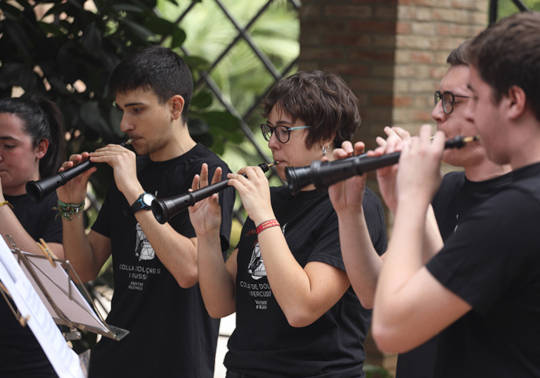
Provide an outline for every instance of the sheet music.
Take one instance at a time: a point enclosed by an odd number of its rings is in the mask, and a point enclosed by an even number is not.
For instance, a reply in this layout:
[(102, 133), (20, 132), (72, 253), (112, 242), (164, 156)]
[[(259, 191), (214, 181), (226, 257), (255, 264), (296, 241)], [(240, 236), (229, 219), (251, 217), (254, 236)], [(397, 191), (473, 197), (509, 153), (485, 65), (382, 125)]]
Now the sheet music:
[(9, 292), (20, 313), (24, 317), (29, 316), (27, 326), (31, 329), (44, 351), (56, 372), (61, 377), (84, 378), (77, 354), (72, 350), (68, 346), (48, 311), (25, 274), (17, 262), (10, 249), (7, 245), (2, 237), (0, 237), (0, 279)]

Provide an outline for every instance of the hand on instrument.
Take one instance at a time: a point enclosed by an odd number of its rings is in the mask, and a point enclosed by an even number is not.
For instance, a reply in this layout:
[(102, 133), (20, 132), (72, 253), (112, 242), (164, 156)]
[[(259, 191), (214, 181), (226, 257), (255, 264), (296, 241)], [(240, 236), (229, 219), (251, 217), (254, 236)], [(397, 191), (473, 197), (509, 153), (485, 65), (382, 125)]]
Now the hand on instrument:
[(234, 187), (240, 196), (243, 205), (249, 216), (256, 225), (266, 220), (275, 218), (271, 204), (269, 184), (267, 179), (260, 167), (248, 167), (241, 169), (238, 173), (228, 174), (229, 181), (229, 185)]
[(124, 195), (130, 204), (131, 203), (136, 200), (139, 195), (144, 191), (137, 177), (136, 168), (136, 156), (134, 152), (122, 146), (115, 144), (110, 144), (106, 146), (98, 149), (94, 152), (90, 153), (90, 158), (93, 163), (105, 163), (112, 167), (115, 182), (118, 188)]
[[(366, 174), (353, 176), (346, 180), (342, 181), (330, 186), (328, 189), (330, 199), (335, 210), (338, 214), (349, 211), (355, 213), (357, 213), (362, 210), (363, 194), (364, 194), (366, 179)], [(351, 141), (344, 141), (341, 148), (334, 149), (333, 154), (334, 159), (337, 160), (346, 158), (362, 154), (364, 152), (365, 146), (363, 142), (356, 142), (353, 149)]]
[[(85, 200), (88, 180), (92, 173), (96, 172), (96, 167), (93, 167), (83, 172), (67, 182), (64, 185), (57, 188), (58, 199), (66, 203), (80, 203)], [(82, 152), (84, 153), (71, 155), (68, 161), (64, 162), (61, 166), (58, 172), (62, 172), (75, 166), (89, 159), (90, 154), (87, 152)]]
[[(214, 193), (214, 194), (197, 202), (188, 209), (191, 222), (198, 237), (213, 232), (218, 232), (221, 224), (221, 209), (219, 203), (219, 193)], [(208, 186), (208, 165), (203, 162), (200, 175), (195, 175), (192, 182), (192, 192)], [(215, 171), (212, 180), (212, 185), (222, 180), (222, 170), (219, 166)]]
[[(391, 212), (395, 213), (397, 205), (397, 190), (396, 183), (398, 167), (397, 164), (381, 168), (376, 171), (377, 179), (380, 193), (385, 203)], [(370, 156), (379, 156), (392, 153), (396, 151), (401, 151), (403, 141), (410, 139), (410, 134), (405, 130), (399, 127), (385, 127), (384, 130), (388, 138), (377, 137), (376, 140), (379, 146), (378, 148), (368, 154)]]
[(440, 164), (444, 150), (445, 136), (443, 132), (437, 131), (431, 139), (431, 125), (423, 125), (420, 130), (419, 136), (404, 141), (399, 163), (397, 176), (398, 202), (409, 200), (414, 197), (422, 202), (429, 203), (437, 189), (441, 181)]

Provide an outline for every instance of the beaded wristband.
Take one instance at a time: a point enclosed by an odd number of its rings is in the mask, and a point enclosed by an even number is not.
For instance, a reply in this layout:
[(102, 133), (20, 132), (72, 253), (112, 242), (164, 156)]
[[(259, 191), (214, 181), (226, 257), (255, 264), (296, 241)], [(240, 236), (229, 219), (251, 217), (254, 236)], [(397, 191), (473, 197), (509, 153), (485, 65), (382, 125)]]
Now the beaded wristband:
[(84, 201), (80, 203), (65, 203), (60, 200), (58, 200), (57, 205), (57, 209), (61, 217), (68, 220), (72, 220), (73, 216), (83, 211), (84, 207)]
[(272, 227), (278, 227), (280, 226), (279, 222), (275, 219), (271, 219), (264, 221), (257, 226), (256, 229), (256, 233), (259, 234), (266, 229)]

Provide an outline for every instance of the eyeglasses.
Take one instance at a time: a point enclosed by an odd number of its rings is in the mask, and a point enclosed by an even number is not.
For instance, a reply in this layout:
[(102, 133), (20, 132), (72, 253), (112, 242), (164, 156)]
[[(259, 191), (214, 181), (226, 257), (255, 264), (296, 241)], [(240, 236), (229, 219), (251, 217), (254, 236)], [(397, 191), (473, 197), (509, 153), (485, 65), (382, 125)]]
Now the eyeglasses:
[(288, 142), (290, 138), (291, 131), (305, 129), (312, 127), (310, 126), (296, 126), (292, 127), (280, 126), (272, 126), (268, 124), (264, 123), (260, 125), (261, 131), (265, 140), (269, 141), (274, 132), (278, 141), (284, 144)]
[(456, 102), (456, 98), (470, 98), (473, 96), (457, 95), (449, 91), (442, 92), (438, 91), (435, 91), (434, 96), (434, 104), (437, 105), (442, 99), (442, 108), (444, 113), (448, 115), (452, 113), (454, 109)]

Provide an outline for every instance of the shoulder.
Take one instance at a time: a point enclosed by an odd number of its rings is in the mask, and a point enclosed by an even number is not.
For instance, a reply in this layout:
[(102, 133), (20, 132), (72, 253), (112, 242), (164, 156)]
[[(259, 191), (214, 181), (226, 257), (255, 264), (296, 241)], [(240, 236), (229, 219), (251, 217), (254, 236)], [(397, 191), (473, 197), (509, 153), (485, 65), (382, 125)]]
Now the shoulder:
[(454, 192), (458, 190), (462, 187), (465, 181), (465, 173), (462, 171), (453, 171), (444, 175), (443, 177), (437, 194), (441, 193), (445, 193)]
[(151, 161), (147, 155), (137, 155), (136, 158), (136, 164), (137, 172), (141, 172), (147, 165), (151, 163)]
[(201, 144), (196, 144), (191, 150), (186, 153), (186, 157), (189, 162), (189, 165), (198, 173), (203, 163), (207, 163), (211, 171), (217, 167), (221, 167), (224, 171), (229, 172), (231, 171), (226, 163), (215, 153), (205, 146)]
[(507, 254), (509, 258), (526, 252), (529, 248), (525, 246), (530, 243), (536, 244), (540, 242), (540, 236), (538, 232), (536, 219), (540, 213), (540, 187), (536, 190), (524, 190), (522, 186), (510, 185), (497, 192), (467, 213), (457, 228), (454, 237), (449, 239), (443, 250), (450, 249), (467, 249), (472, 246), (475, 251), (474, 255), (479, 255), (481, 250), (486, 252), (486, 258), (491, 259), (497, 257), (492, 254), (493, 249), (498, 251), (498, 258)]
[(465, 175), (463, 171), (455, 171), (447, 173), (443, 178), (440, 185), (432, 201), (432, 204), (436, 213), (442, 208), (443, 204), (450, 202), (453, 200), (463, 187), (465, 183)]
[(449, 184), (453, 183), (455, 184), (459, 184), (464, 182), (465, 175), (465, 171), (453, 171), (446, 173), (443, 177), (443, 181), (445, 184)]

